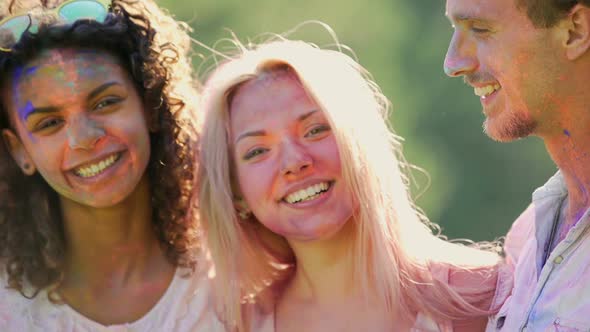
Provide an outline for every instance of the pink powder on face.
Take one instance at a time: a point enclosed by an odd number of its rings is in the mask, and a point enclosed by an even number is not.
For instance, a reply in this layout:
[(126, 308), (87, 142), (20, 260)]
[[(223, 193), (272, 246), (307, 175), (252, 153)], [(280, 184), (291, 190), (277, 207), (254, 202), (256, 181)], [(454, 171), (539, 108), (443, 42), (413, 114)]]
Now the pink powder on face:
[[(15, 71), (12, 101), (16, 131), (33, 160), (37, 170), (60, 195), (94, 206), (110, 206), (121, 201), (131, 193), (143, 177), (150, 155), (149, 135), (142, 101), (127, 71), (118, 63), (118, 59), (108, 54), (77, 50), (61, 49), (44, 52), (31, 62), (29, 70), (22, 68)], [(106, 175), (101, 181), (94, 181), (76, 174), (81, 168), (106, 158), (110, 154), (120, 155), (115, 165), (119, 168), (109, 168), (116, 173)]]

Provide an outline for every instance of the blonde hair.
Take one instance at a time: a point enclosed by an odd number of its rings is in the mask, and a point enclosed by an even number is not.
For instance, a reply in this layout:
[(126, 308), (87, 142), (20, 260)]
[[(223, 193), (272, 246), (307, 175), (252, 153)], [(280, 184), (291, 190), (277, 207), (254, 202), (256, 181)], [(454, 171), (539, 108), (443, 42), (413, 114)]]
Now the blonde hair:
[(339, 51), (321, 49), (306, 42), (281, 39), (242, 49), (239, 54), (219, 65), (205, 85), (200, 109), (204, 114), (198, 179), (200, 187), (200, 212), (215, 268), (222, 317), (231, 329), (246, 330), (248, 324), (243, 303), (257, 303), (263, 306), (275, 300), (266, 290), (290, 277), (294, 270), (295, 258), (285, 239), (270, 232), (256, 220), (246, 222), (239, 219), (234, 206), (232, 163), (228, 138), (229, 107), (232, 96), (242, 84), (277, 70), (287, 69), (296, 75), (303, 88), (322, 110), (330, 123), (339, 149), (344, 179), (360, 204), (356, 217), (356, 232), (353, 255), (355, 279), (366, 293), (375, 297), (388, 312), (413, 317), (420, 311), (442, 318), (464, 318), (489, 314), (486, 308), (478, 308), (475, 304), (491, 294), (479, 291), (454, 288), (434, 278), (430, 268), (434, 262), (467, 268), (485, 265), (491, 277), (498, 259), (497, 255), (445, 241), (435, 234), (432, 226), (413, 204), (408, 188), (407, 165), (402, 155), (400, 140), (388, 126), (389, 103), (366, 70), (350, 57)]

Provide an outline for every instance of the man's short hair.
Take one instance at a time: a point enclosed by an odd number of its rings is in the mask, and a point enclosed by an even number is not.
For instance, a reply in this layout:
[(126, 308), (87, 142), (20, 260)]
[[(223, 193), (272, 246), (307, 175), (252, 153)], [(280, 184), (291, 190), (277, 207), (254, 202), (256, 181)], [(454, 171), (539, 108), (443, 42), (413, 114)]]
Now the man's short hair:
[(561, 18), (565, 17), (574, 6), (579, 3), (590, 8), (590, 0), (515, 0), (518, 9), (525, 10), (529, 18), (537, 28), (546, 28), (554, 26)]

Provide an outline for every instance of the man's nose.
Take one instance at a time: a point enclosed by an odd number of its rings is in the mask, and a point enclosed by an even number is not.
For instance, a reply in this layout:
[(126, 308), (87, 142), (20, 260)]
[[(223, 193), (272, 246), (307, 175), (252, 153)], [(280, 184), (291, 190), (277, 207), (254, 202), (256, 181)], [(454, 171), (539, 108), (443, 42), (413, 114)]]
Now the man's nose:
[(447, 75), (451, 77), (456, 77), (472, 73), (478, 68), (478, 61), (477, 59), (475, 45), (467, 40), (464, 35), (460, 32), (455, 31), (449, 45), (444, 62), (444, 70)]

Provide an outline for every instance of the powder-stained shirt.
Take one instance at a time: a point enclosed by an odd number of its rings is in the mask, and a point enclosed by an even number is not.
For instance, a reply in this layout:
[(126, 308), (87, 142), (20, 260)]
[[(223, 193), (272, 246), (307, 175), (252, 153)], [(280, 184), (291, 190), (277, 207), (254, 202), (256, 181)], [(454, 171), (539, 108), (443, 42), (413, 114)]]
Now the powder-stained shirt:
[[(430, 269), (434, 277), (441, 281), (457, 287), (463, 287), (467, 289), (473, 289), (476, 293), (489, 294), (489, 299), (490, 310), (496, 310), (503, 303), (512, 287), (512, 267), (506, 264), (498, 264), (493, 274), (477, 273), (477, 268), (471, 271), (465, 270), (456, 270), (446, 264), (432, 264)], [(412, 326), (408, 332), (472, 332), (483, 329), (483, 325), (485, 325), (485, 318), (482, 320), (477, 318), (460, 322), (447, 319), (436, 319), (420, 311), (416, 317)], [(275, 332), (275, 312), (263, 313), (259, 310), (255, 310), (253, 323), (251, 329), (257, 332)], [(395, 331), (403, 332), (398, 327), (394, 327)]]
[(508, 261), (516, 264), (512, 294), (506, 301), (497, 315), (490, 319), (486, 331), (490, 332), (497, 331), (513, 332), (518, 331), (590, 331), (590, 218), (589, 209), (550, 254), (544, 264), (545, 251), (550, 247), (550, 235), (557, 220), (560, 207), (567, 196), (567, 189), (562, 175), (559, 171), (545, 185), (534, 192), (532, 205), (516, 220), (507, 236), (505, 248)]
[(186, 278), (186, 271), (178, 269), (170, 285), (159, 301), (150, 311), (137, 321), (124, 324), (106, 326), (93, 321), (77, 312), (66, 304), (54, 304), (49, 301), (46, 292), (41, 292), (31, 300), (26, 299), (19, 293), (13, 290), (5, 289), (6, 279), (0, 276), (0, 323), (0, 332), (21, 332), (25, 331), (38, 332), (121, 332), (125, 331), (154, 332), (168, 331), (172, 332), (197, 331), (223, 331), (223, 327), (212, 310), (210, 282), (205, 273), (196, 273)]

